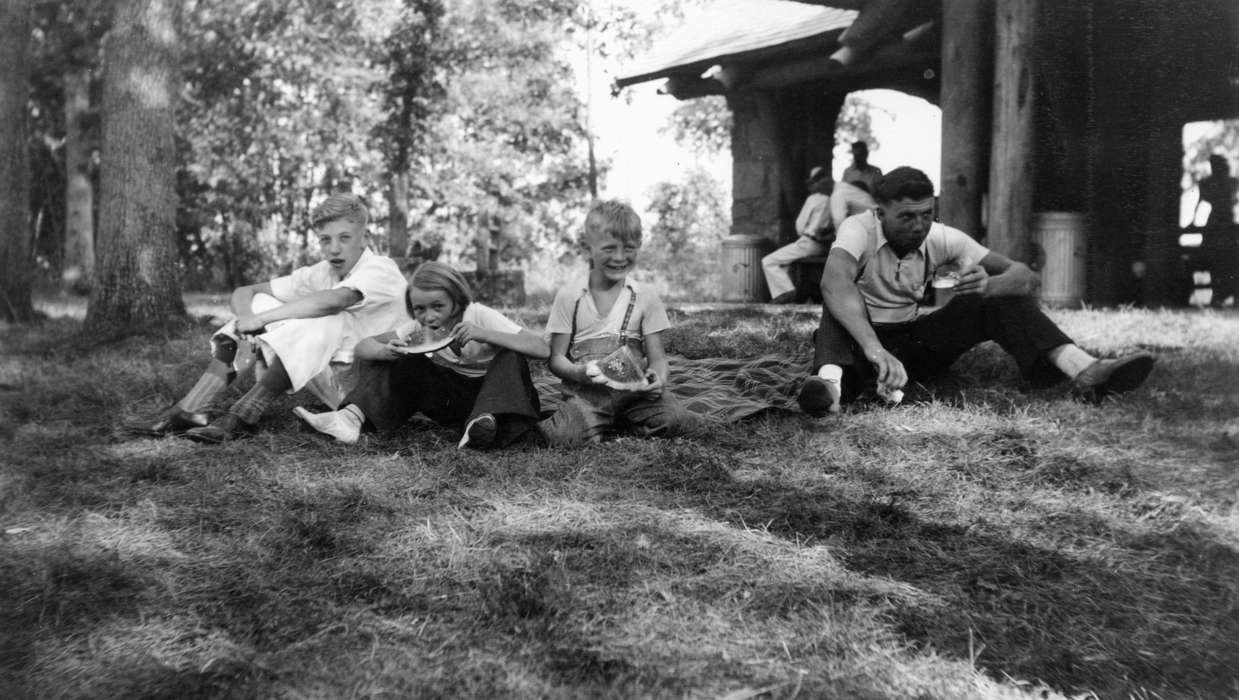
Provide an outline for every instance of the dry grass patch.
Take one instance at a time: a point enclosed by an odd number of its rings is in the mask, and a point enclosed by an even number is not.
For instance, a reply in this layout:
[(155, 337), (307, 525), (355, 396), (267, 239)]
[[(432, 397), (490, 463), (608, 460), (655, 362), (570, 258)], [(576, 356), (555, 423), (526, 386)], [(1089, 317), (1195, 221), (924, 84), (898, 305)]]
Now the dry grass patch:
[[(2, 697), (941, 697), (1218, 697), (1239, 693), (1233, 660), (1239, 657), (1239, 469), (1220, 428), (1239, 414), (1239, 318), (1230, 313), (1088, 310), (1054, 315), (1087, 349), (1107, 354), (1151, 347), (1160, 361), (1146, 389), (1100, 408), (1073, 403), (1063, 388), (1020, 388), (1011, 362), (990, 345), (963, 357), (952, 380), (909, 391), (909, 403), (891, 411), (865, 405), (828, 420), (778, 414), (669, 441), (620, 440), (574, 452), (525, 446), (497, 453), (458, 452), (453, 432), (423, 425), (344, 447), (303, 432), (288, 410), (306, 397), (284, 399), (257, 435), (217, 447), (125, 437), (117, 426), (174, 400), (196, 377), (210, 323), (102, 344), (81, 343), (74, 319), (0, 336), (0, 656)], [(668, 346), (687, 357), (744, 356), (807, 348), (816, 309), (689, 307), (674, 311)]]

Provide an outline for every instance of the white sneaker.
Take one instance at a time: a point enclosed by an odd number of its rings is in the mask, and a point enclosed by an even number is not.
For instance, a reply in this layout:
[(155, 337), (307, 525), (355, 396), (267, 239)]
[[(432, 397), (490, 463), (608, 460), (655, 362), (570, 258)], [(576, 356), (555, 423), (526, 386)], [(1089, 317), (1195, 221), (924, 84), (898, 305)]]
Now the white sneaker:
[(346, 410), (340, 410), (316, 414), (310, 412), (301, 406), (293, 409), (294, 414), (316, 430), (332, 437), (341, 442), (348, 444), (354, 444), (359, 440), (361, 429), (361, 421), (354, 412)]
[(484, 413), (471, 420), (466, 426), (461, 439), (458, 444), (458, 449), (468, 446), (478, 449), (484, 449), (493, 446), (497, 432), (497, 425), (495, 417), (489, 413)]

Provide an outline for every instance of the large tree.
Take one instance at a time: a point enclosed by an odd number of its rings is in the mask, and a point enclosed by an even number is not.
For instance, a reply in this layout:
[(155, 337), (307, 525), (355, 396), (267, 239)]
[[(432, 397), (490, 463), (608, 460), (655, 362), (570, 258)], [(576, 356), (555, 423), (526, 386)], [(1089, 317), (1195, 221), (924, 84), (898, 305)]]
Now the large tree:
[(29, 161), (27, 112), (29, 49), (31, 18), (30, 0), (8, 0), (0, 5), (0, 30), (6, 38), (0, 42), (0, 307), (0, 317), (10, 321), (26, 322), (34, 318), (31, 296), (31, 241), (29, 195)]
[(177, 249), (174, 240), (176, 224), (176, 144), (174, 136), (174, 114), (177, 97), (179, 0), (119, 0), (104, 48), (103, 136), (99, 236), (96, 277), (87, 314), (87, 332), (110, 330), (115, 333), (185, 315), (180, 290)]

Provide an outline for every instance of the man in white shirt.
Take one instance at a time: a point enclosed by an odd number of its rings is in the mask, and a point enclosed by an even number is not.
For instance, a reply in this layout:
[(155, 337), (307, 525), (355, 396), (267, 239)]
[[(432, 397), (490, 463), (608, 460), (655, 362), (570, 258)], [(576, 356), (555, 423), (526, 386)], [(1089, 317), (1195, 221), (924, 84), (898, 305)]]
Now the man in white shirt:
[(797, 300), (797, 292), (787, 269), (794, 261), (826, 253), (833, 233), (830, 216), (830, 197), (835, 184), (824, 167), (817, 166), (812, 169), (807, 184), (810, 192), (801, 209), (796, 221), (797, 239), (763, 257), (761, 263), (772, 302), (776, 304), (793, 303)]
[[(404, 296), (407, 284), (397, 265), (389, 258), (375, 254), (366, 247), (367, 210), (359, 198), (348, 193), (329, 196), (311, 215), (324, 260), (267, 282), (239, 287), (232, 293), (230, 305), (236, 317), (212, 337), (212, 360), (196, 384), (183, 398), (150, 423), (129, 427), (147, 434), (182, 433), (203, 443), (228, 441), (257, 423), (266, 407), (278, 394), (307, 388), (334, 409), (347, 391), (347, 371), (353, 360), (353, 347), (359, 340), (393, 328), (405, 319)], [(225, 413), (208, 424), (205, 409), (243, 371), (253, 365), (257, 374), (255, 385)]]
[[(801, 409), (813, 415), (840, 411), (840, 405), (872, 385), (879, 395), (895, 397), (909, 380), (923, 380), (946, 373), (956, 358), (978, 343), (992, 339), (1015, 359), (1024, 378), (1046, 384), (1065, 378), (1071, 378), (1075, 395), (1090, 401), (1137, 388), (1151, 371), (1155, 358), (1143, 353), (1116, 359), (1097, 359), (1074, 344), (1040, 309), (1034, 296), (1040, 281), (1029, 267), (989, 250), (959, 230), (934, 221), (933, 184), (923, 172), (903, 166), (885, 175), (876, 190), (877, 209), (848, 218), (839, 229), (822, 278), (824, 305), (820, 326), (815, 335), (814, 374), (803, 384), (799, 398)], [(953, 282), (953, 298), (944, 305), (927, 306), (927, 291), (937, 276)]]

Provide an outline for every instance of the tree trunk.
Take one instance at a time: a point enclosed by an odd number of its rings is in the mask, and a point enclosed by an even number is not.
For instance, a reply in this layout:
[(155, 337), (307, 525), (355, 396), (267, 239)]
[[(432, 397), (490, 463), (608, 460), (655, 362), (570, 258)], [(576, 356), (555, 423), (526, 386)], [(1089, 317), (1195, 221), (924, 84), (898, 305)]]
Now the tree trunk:
[(98, 264), (86, 322), (87, 332), (108, 329), (115, 333), (185, 315), (180, 289), (175, 232), (176, 215), (174, 113), (180, 2), (176, 0), (120, 0), (116, 6), (113, 27), (104, 43), (103, 137)]
[(987, 243), (988, 247), (1015, 260), (1028, 262), (1032, 259), (1031, 241), (1034, 123), (1034, 67), (1031, 60), (1035, 18), (1035, 0), (998, 0), (995, 10), (996, 29), (993, 122), (994, 133), (991, 148), (990, 171), (990, 211)]
[(404, 172), (391, 174), (388, 193), (389, 207), (388, 254), (393, 257), (402, 258), (407, 256), (408, 246), (408, 175)]
[(943, 114), (949, 116), (942, 121), (941, 192), (939, 214), (942, 221), (977, 238), (982, 235), (982, 195), (986, 187), (986, 160), (989, 154), (991, 105), (990, 77), (994, 61), (990, 39), (993, 22), (991, 0), (943, 0), (942, 72), (940, 104)]
[(64, 74), (65, 120), (66, 217), (62, 279), (68, 288), (80, 291), (89, 289), (94, 270), (94, 232), (93, 203), (94, 193), (89, 171), (92, 140), (89, 135), (90, 103), (89, 90), (91, 74), (89, 68), (72, 68)]
[(31, 297), (31, 257), (29, 135), (27, 116), (29, 57), (31, 29), (31, 3), (27, 0), (12, 0), (0, 4), (0, 29), (5, 37), (0, 43), (0, 317), (7, 321), (28, 322), (35, 318)]

